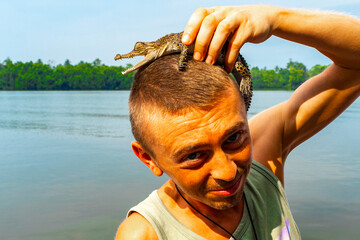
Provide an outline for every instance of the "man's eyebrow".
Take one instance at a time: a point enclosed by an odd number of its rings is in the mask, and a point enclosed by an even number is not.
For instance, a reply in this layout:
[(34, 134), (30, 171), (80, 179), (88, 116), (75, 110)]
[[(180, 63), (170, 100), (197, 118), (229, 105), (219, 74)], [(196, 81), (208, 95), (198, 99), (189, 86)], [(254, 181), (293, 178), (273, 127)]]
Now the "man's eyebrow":
[[(174, 158), (177, 159), (185, 153), (190, 152), (195, 152), (196, 150), (210, 146), (210, 144), (208, 143), (200, 143), (196, 144), (193, 144), (185, 147), (175, 152), (173, 155)], [(234, 133), (240, 129), (244, 128), (245, 124), (243, 121), (239, 122), (230, 128), (226, 130), (222, 137), (222, 141), (229, 136), (229, 135)]]
[(245, 125), (246, 124), (242, 121), (240, 122), (239, 122), (230, 128), (231, 129), (226, 130), (224, 134), (223, 133), (223, 138), (227, 138), (230, 135), (234, 133), (240, 129), (243, 129)]
[(187, 146), (177, 151), (173, 155), (174, 158), (177, 159), (185, 153), (189, 152), (193, 152), (199, 149), (204, 148), (208, 146), (210, 146), (210, 144), (206, 143), (198, 143), (200, 144), (195, 144)]

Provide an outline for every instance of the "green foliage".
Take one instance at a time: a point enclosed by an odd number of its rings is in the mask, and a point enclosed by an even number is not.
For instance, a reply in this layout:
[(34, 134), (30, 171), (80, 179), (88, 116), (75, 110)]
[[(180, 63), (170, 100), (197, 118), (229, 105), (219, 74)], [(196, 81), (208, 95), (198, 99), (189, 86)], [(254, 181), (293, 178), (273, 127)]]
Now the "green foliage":
[(293, 90), (295, 89), (308, 79), (320, 73), (325, 70), (328, 66), (315, 65), (308, 71), (305, 65), (299, 62), (294, 61), (293, 62), (291, 58), (287, 64), (286, 68), (281, 68), (276, 66), (274, 70), (267, 70), (266, 68), (260, 69), (257, 67), (253, 67), (251, 70), (251, 74), (252, 76), (254, 89), (278, 89)]
[(133, 80), (133, 72), (123, 76), (121, 72), (133, 65), (129, 64), (125, 67), (108, 66), (101, 64), (101, 60), (97, 58), (91, 63), (87, 63), (82, 61), (76, 65), (72, 65), (68, 59), (63, 63), (65, 64), (53, 67), (48, 64), (44, 64), (40, 59), (33, 63), (32, 61), (23, 63), (19, 62), (13, 63), (9, 58), (0, 63), (0, 90), (126, 90), (130, 89), (131, 84)]
[[(97, 58), (91, 63), (87, 63), (82, 61), (73, 66), (68, 58), (63, 65), (59, 65), (54, 67), (49, 64), (44, 64), (39, 58), (35, 63), (31, 61), (23, 63), (19, 62), (14, 63), (8, 58), (0, 63), (0, 90), (126, 90), (130, 89), (133, 79), (133, 73), (122, 75), (122, 71), (133, 66), (129, 63), (125, 67), (121, 66), (107, 66), (101, 63), (101, 60)], [(261, 69), (257, 67), (252, 67), (251, 72), (253, 81), (254, 89), (280, 89), (293, 90), (309, 78), (322, 72), (327, 66), (315, 65), (309, 71), (304, 64), (294, 61), (290, 59), (285, 68), (276, 67), (269, 70), (265, 68)]]
[(319, 74), (320, 73), (326, 69), (329, 65), (325, 65), (323, 66), (318, 64), (314, 66), (308, 71), (308, 77), (312, 77)]

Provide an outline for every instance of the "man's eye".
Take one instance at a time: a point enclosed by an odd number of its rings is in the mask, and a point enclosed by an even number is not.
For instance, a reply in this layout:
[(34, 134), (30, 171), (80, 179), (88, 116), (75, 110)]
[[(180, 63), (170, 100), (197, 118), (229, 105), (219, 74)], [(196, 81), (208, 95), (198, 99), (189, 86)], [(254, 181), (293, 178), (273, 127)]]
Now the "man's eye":
[(240, 133), (238, 133), (240, 132), (236, 133), (230, 136), (226, 141), (226, 143), (233, 143), (239, 140), (240, 136)]
[(236, 133), (227, 138), (223, 144), (223, 148), (227, 150), (238, 150), (242, 147), (244, 142), (246, 138), (246, 134), (245, 136), (242, 131), (240, 131)]
[(199, 152), (195, 152), (193, 153), (192, 153), (186, 157), (186, 160), (193, 160), (197, 159), (201, 157), (201, 153)]
[(201, 167), (204, 162), (206, 162), (206, 161), (208, 154), (205, 152), (204, 152), (198, 151), (200, 152), (195, 152), (188, 155), (184, 158), (182, 162), (182, 166), (185, 168), (187, 168), (191, 169)]

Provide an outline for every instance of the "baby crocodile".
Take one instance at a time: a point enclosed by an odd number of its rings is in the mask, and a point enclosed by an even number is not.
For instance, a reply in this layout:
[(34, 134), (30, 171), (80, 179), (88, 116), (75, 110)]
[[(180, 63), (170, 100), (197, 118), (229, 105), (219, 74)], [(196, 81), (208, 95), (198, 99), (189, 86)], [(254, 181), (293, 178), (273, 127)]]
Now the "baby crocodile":
[[(192, 54), (194, 50), (194, 43), (188, 46), (181, 43), (183, 32), (178, 33), (174, 33), (168, 34), (160, 38), (155, 41), (149, 42), (137, 42), (134, 47), (134, 48), (130, 53), (121, 55), (119, 54), (115, 55), (115, 60), (126, 58), (131, 58), (137, 56), (143, 55), (146, 57), (134, 66), (130, 68), (122, 73), (125, 74), (132, 72), (153, 61), (161, 57), (172, 53), (176, 53), (180, 52), (180, 57), (179, 61), (178, 68), (181, 71), (185, 70), (187, 59), (188, 54)], [(247, 64), (245, 60), (239, 52), (239, 54), (233, 70), (231, 71), (240, 87), (240, 91), (242, 94), (248, 111), (250, 106), (252, 95), (252, 81), (249, 69)], [(223, 48), (216, 62), (216, 64), (223, 66), (224, 59), (227, 46), (227, 43)]]

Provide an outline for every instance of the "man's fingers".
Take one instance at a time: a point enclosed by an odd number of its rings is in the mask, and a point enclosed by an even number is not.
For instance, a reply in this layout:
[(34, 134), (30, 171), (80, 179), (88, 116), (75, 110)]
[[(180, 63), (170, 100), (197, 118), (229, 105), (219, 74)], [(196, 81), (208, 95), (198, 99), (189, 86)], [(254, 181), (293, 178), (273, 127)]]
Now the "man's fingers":
[(248, 34), (241, 31), (240, 28), (238, 28), (232, 37), (229, 42), (228, 49), (225, 58), (225, 63), (224, 63), (226, 71), (231, 72), (237, 59), (239, 52), (241, 48), (244, 44), (247, 38)]
[(230, 18), (226, 18), (218, 24), (218, 26), (211, 41), (208, 52), (206, 60), (206, 62), (210, 64), (214, 64), (220, 52), (228, 38), (231, 33), (234, 32), (237, 26), (235, 22), (231, 19)]
[(205, 57), (207, 53), (209, 46), (212, 41), (212, 40), (214, 33), (218, 26), (219, 22), (221, 22), (222, 21), (224, 16), (220, 13), (218, 12), (214, 12), (206, 17), (203, 21), (198, 34), (196, 38), (194, 53), (194, 59), (197, 60), (203, 60)]
[(203, 60), (207, 52), (207, 51), (215, 30), (217, 26), (217, 21), (218, 21), (215, 15), (211, 14), (210, 13), (203, 21), (200, 29), (196, 38), (194, 53), (194, 59), (197, 60)]
[(190, 18), (185, 28), (182, 39), (182, 43), (188, 45), (192, 43), (195, 39), (203, 21), (206, 16), (212, 12), (211, 10), (203, 8), (200, 8), (196, 10), (195, 11)]

